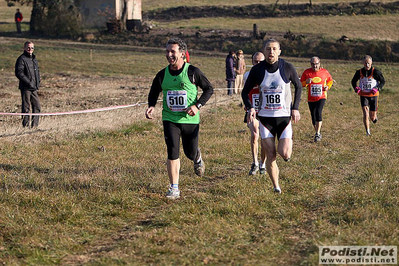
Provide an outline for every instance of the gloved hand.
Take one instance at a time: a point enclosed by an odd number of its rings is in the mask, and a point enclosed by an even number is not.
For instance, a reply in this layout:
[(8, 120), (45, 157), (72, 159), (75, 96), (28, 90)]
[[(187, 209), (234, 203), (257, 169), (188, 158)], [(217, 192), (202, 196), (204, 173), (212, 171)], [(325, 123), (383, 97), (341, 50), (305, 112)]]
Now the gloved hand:
[(324, 86), (323, 89), (323, 91), (327, 91), (328, 90), (328, 86)]
[(360, 87), (356, 87), (354, 90), (355, 92), (359, 94), (359, 93), (361, 90), (361, 88)]
[(377, 93), (378, 91), (378, 87), (377, 89), (376, 87), (372, 89), (371, 92), (373, 95)]

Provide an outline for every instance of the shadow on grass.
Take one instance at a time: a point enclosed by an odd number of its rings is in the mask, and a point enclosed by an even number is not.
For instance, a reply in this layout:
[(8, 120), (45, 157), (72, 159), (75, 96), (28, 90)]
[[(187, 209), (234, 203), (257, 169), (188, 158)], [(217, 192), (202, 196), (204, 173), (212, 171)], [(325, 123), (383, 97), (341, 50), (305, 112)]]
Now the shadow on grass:
[(37, 133), (49, 131), (50, 130), (38, 129), (27, 129), (26, 131), (13, 133), (5, 134), (0, 135), (0, 139), (2, 137), (11, 137), (18, 136), (29, 135)]
[(169, 223), (162, 221), (156, 220), (156, 218), (154, 217), (149, 217), (148, 219), (137, 221), (137, 223), (140, 227), (141, 226), (149, 228), (164, 228), (170, 226), (170, 223)]

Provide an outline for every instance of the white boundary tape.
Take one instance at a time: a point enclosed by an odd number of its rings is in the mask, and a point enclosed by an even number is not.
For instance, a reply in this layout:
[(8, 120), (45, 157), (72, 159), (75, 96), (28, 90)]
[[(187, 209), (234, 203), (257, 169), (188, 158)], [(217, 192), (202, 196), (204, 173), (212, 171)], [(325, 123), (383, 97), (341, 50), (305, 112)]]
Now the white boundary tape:
[(0, 115), (4, 115), (19, 116), (21, 115), (26, 116), (50, 116), (65, 115), (76, 114), (91, 113), (105, 111), (119, 109), (137, 106), (138, 106), (142, 105), (140, 103), (136, 103), (136, 104), (127, 105), (115, 106), (101, 108), (91, 109), (76, 111), (63, 112), (47, 113), (0, 113)]
[[(79, 114), (90, 113), (106, 111), (120, 109), (138, 106), (140, 106), (144, 104), (149, 104), (147, 103), (136, 103), (136, 104), (113, 106), (108, 107), (91, 109), (75, 111), (60, 112), (48, 113), (10, 113), (0, 112), (0, 115), (7, 116), (53, 116), (66, 115)], [(227, 93), (228, 88), (215, 88), (214, 91), (226, 91)], [(162, 101), (163, 100), (158, 100), (158, 102)], [(234, 88), (230, 88), (233, 89), (234, 91)], [(240, 87), (239, 90), (241, 90)]]

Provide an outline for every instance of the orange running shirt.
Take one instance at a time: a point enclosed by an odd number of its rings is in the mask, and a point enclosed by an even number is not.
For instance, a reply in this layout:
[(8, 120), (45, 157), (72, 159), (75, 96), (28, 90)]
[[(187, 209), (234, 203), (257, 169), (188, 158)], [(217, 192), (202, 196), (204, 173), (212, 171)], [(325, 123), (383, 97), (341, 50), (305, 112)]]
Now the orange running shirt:
[[(308, 101), (311, 102), (315, 102), (320, 100), (321, 99), (326, 99), (327, 97), (327, 90), (322, 89), (326, 86), (330, 89), (333, 83), (333, 81), (332, 77), (329, 72), (325, 69), (324, 68), (320, 68), (320, 70), (316, 72), (311, 68), (307, 68), (303, 73), (300, 80), (303, 87), (306, 87), (308, 90)], [(310, 78), (311, 79), (312, 79), (311, 83), (307, 85), (306, 80)]]

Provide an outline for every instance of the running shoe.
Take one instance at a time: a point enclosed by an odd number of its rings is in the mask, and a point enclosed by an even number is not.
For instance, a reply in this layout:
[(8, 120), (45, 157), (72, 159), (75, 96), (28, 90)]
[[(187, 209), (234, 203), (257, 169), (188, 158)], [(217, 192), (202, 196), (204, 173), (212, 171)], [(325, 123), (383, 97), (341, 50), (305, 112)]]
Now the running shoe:
[(322, 137), (321, 133), (316, 133), (314, 137), (314, 142), (318, 142), (321, 141)]
[(249, 175), (256, 175), (256, 174), (258, 171), (258, 165), (257, 165), (254, 163), (252, 163), (251, 168), (249, 172)]
[(261, 175), (262, 175), (266, 173), (266, 169), (265, 168), (261, 168), (260, 166), (259, 171)]
[(167, 193), (166, 197), (169, 199), (176, 199), (180, 198), (180, 191), (179, 189), (173, 188), (170, 187)]
[(374, 118), (376, 119), (372, 121), (374, 124), (377, 123), (378, 119), (379, 118)]
[(194, 163), (194, 170), (196, 175), (201, 177), (201, 175), (202, 177), (205, 171), (205, 164), (203, 160), (201, 159), (202, 160), (198, 163)]
[[(202, 177), (205, 171), (205, 164), (202, 158), (200, 149), (198, 149), (197, 155), (194, 161), (194, 171), (196, 175)], [(200, 157), (201, 159), (197, 164), (196, 162)]]
[(280, 188), (274, 188), (274, 193), (282, 194), (280, 193), (282, 193)]

